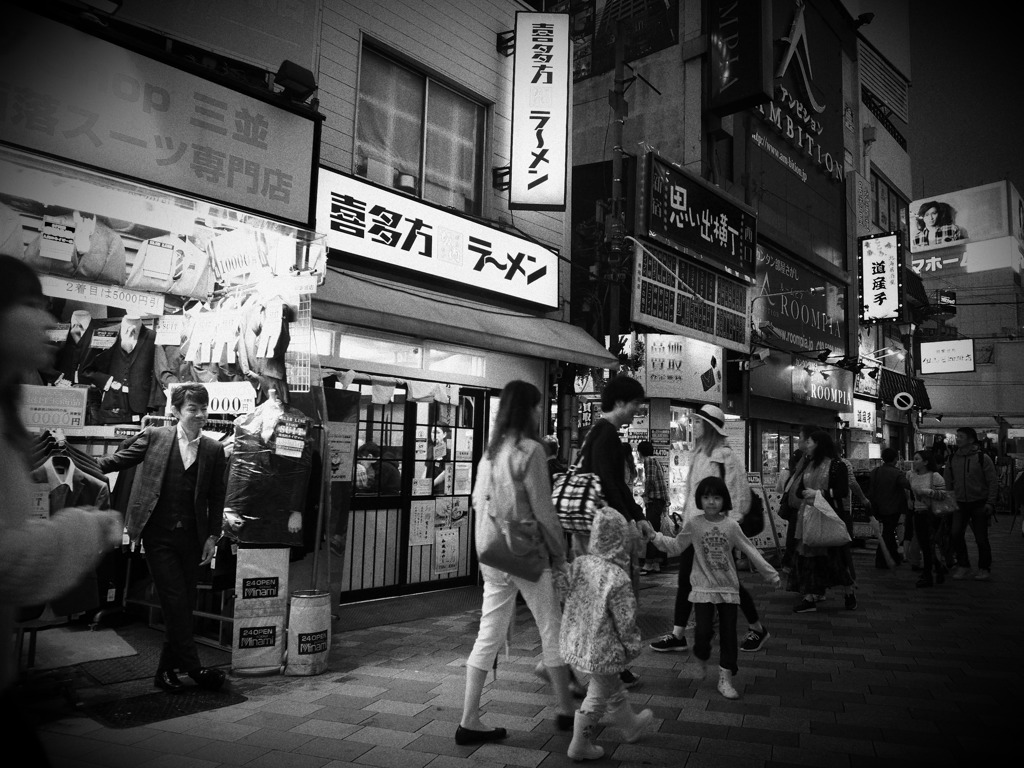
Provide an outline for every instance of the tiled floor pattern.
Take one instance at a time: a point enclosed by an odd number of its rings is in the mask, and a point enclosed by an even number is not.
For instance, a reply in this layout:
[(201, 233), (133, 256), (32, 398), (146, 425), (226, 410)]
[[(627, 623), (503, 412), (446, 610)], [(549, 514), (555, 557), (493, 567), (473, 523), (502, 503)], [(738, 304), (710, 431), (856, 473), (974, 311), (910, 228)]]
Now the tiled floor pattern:
[[(895, 572), (874, 569), (873, 552), (856, 552), (860, 581), (858, 610), (846, 611), (837, 592), (815, 613), (794, 615), (795, 594), (769, 590), (756, 574), (743, 574), (773, 635), (762, 653), (740, 655), (739, 701), (727, 701), (717, 693), (711, 674), (701, 683), (681, 677), (689, 656), (647, 651), (633, 664), (643, 683), (631, 693), (634, 704), (653, 708), (657, 726), (637, 744), (622, 744), (613, 729), (604, 729), (598, 740), (608, 754), (593, 765), (751, 768), (793, 766), (883, 767), (1008, 765), (1017, 763), (1024, 679), (1024, 545), (1019, 518), (1011, 531), (1009, 518), (1000, 518), (991, 529), (995, 563), (991, 582), (955, 581), (929, 589), (915, 589), (916, 576), (905, 564)], [(550, 693), (531, 671), (540, 655), (538, 634), (524, 608), (512, 642), (484, 693), (485, 722), (510, 729), (503, 743), (459, 747), (452, 738), (462, 708), (463, 664), (475, 636), (479, 611), (335, 634), (329, 672), (315, 677), (232, 677), (232, 685), (249, 698), (241, 704), (134, 729), (111, 730), (84, 716), (68, 716), (46, 724), (42, 735), (57, 768), (215, 768), (219, 766), (282, 768), (517, 766), (550, 768), (573, 764), (565, 755), (570, 736), (556, 731)], [(676, 573), (644, 577), (655, 586), (642, 591), (643, 626), (670, 628)], [(124, 696), (148, 690), (146, 681), (124, 686)]]

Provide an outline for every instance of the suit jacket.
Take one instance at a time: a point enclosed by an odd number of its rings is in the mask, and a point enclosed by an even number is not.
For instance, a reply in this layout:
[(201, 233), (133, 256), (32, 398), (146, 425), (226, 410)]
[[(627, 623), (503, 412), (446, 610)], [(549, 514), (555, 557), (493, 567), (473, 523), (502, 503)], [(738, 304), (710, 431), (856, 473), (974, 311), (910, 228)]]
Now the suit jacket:
[[(172, 450), (178, 451), (176, 425), (146, 428), (134, 442), (97, 461), (104, 472), (125, 469), (142, 463), (142, 471), (136, 473), (126, 513), (126, 526), (131, 542), (138, 542), (157, 503)], [(198, 538), (201, 544), (210, 535), (220, 535), (224, 505), (226, 460), (222, 444), (204, 435), (200, 441), (197, 461), (198, 469), (195, 498), (195, 519)]]
[(131, 353), (124, 353), (121, 347), (121, 336), (119, 332), (113, 345), (100, 353), (83, 369), (80, 378), (91, 383), (102, 391), (112, 376), (123, 386), (128, 386), (127, 396), (112, 389), (104, 393), (102, 407), (106, 409), (127, 406), (131, 413), (125, 413), (123, 421), (128, 422), (131, 414), (146, 414), (154, 378), (154, 357), (155, 333), (145, 326), (141, 326), (136, 344)]

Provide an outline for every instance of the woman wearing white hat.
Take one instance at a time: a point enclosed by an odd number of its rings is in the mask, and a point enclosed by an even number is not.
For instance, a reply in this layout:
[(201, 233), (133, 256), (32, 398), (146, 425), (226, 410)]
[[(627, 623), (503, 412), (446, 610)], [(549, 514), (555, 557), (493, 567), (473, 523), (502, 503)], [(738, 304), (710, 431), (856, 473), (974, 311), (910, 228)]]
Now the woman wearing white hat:
[[(704, 405), (694, 414), (698, 417), (694, 421), (694, 445), (689, 454), (689, 470), (682, 525), (703, 514), (697, 507), (692, 491), (705, 477), (716, 476), (724, 479), (733, 503), (730, 515), (740, 521), (749, 509), (750, 492), (742, 457), (732, 450), (726, 437), (724, 412), (714, 405)], [(686, 652), (687, 646), (684, 631), (690, 617), (692, 605), (689, 600), (691, 587), (690, 575), (694, 554), (691, 546), (682, 553), (681, 558), (672, 632), (649, 646), (657, 652)], [(744, 651), (758, 651), (770, 635), (761, 622), (751, 594), (740, 584), (741, 609), (750, 625), (750, 630), (740, 648)]]

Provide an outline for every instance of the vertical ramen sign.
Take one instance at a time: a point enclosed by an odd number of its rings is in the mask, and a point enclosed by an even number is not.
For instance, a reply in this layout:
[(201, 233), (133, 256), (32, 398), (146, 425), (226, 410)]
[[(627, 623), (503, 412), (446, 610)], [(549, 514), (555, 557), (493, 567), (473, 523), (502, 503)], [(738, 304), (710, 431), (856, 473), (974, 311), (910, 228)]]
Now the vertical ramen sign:
[(515, 28), (515, 51), (513, 69), (513, 104), (509, 207), (515, 209), (564, 211), (566, 202), (569, 85), (571, 74), (569, 27), (569, 14), (517, 12)]

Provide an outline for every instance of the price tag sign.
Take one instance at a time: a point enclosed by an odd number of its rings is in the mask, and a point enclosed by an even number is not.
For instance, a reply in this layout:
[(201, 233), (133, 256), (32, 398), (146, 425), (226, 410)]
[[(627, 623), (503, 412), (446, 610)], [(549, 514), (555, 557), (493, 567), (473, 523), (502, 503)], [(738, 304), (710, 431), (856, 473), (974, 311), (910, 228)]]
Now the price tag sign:
[(32, 385), (23, 385), (22, 390), (21, 416), (27, 430), (63, 429), (69, 431), (80, 429), (85, 426), (85, 419), (87, 392), (86, 388), (51, 387)]
[[(203, 383), (210, 396), (208, 412), (211, 416), (215, 415), (237, 415), (251, 413), (255, 408), (255, 391), (249, 382), (219, 382)], [(165, 415), (171, 416), (171, 393), (177, 385), (172, 383), (166, 388), (167, 404), (165, 408)]]

